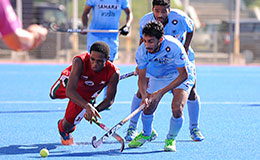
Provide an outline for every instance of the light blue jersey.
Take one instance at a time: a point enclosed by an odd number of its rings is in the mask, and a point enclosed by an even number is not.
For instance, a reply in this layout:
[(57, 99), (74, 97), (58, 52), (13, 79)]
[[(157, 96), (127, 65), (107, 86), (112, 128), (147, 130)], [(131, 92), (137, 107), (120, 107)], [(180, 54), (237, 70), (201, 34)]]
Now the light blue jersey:
[[(89, 25), (89, 29), (106, 30), (118, 30), (119, 26), (119, 22), (122, 10), (130, 7), (128, 0), (87, 0), (86, 4), (92, 7), (92, 19)], [(87, 50), (89, 51), (92, 44), (97, 41), (102, 41), (106, 43), (110, 46), (110, 60), (112, 61), (116, 58), (117, 58), (118, 45), (119, 45), (118, 33), (88, 33), (87, 38)]]
[[(168, 16), (168, 22), (165, 26), (164, 29), (165, 35), (170, 35), (178, 39), (183, 44), (185, 43), (186, 33), (189, 32), (187, 33), (193, 32), (194, 24), (192, 20), (182, 11), (178, 9), (171, 9), (171, 10)], [(140, 27), (140, 37), (143, 38), (142, 31), (144, 26), (150, 21), (156, 21), (155, 17), (154, 16), (152, 11), (144, 16), (143, 17), (140, 21), (139, 23)], [(193, 62), (195, 58), (193, 49), (190, 46), (189, 51), (189, 60)]]
[(193, 64), (189, 60), (182, 43), (175, 38), (171, 36), (164, 36), (160, 50), (156, 53), (149, 53), (145, 46), (143, 42), (138, 49), (136, 55), (136, 62), (139, 69), (146, 69), (146, 71), (149, 75), (149, 86), (147, 90), (148, 93), (153, 93), (153, 92), (165, 87), (178, 77), (179, 73), (177, 68), (186, 66), (188, 73), (188, 79), (176, 88), (180, 88), (183, 89), (189, 93), (194, 83), (195, 79)]
[(175, 38), (171, 36), (164, 36), (164, 40), (162, 42), (159, 52), (155, 53), (152, 54), (148, 52), (143, 42), (138, 49), (136, 53), (136, 62), (139, 69), (143, 69), (147, 68), (147, 73), (152, 77), (150, 78), (167, 79), (174, 77), (179, 74), (177, 68), (175, 67), (182, 67), (187, 66), (188, 72), (191, 77), (189, 78), (194, 78), (193, 72), (191, 68), (191, 63), (188, 58), (184, 48), (182, 44)]
[[(92, 19), (89, 25), (89, 29), (106, 30), (118, 30), (119, 26), (119, 20), (121, 15), (121, 11), (127, 8), (131, 8), (130, 7), (128, 0), (87, 0), (86, 4), (92, 7)], [(111, 36), (117, 36), (117, 33), (93, 33), (96, 35), (103, 35), (108, 36), (105, 34), (109, 34)]]

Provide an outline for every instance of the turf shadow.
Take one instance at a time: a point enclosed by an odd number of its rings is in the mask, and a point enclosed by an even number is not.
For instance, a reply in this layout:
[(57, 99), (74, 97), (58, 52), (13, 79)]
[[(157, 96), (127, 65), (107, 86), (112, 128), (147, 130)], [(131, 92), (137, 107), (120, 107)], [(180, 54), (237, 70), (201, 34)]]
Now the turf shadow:
[(23, 145), (11, 145), (3, 147), (0, 147), (0, 155), (20, 155), (24, 154), (39, 153), (41, 149), (46, 148), (50, 151), (55, 149), (62, 144), (58, 143), (48, 143), (46, 144), (39, 144)]

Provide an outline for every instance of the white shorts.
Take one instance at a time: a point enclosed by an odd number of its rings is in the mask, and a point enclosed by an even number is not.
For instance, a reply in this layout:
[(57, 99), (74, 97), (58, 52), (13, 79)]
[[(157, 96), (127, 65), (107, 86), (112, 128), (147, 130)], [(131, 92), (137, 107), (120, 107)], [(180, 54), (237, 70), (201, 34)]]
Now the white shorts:
[[(154, 93), (154, 92), (163, 88), (167, 86), (168, 85), (178, 77), (175, 77), (171, 79), (158, 79), (150, 77), (149, 80), (147, 91), (150, 94)], [(176, 89), (182, 89), (184, 90), (189, 94), (194, 84), (194, 79), (192, 78), (190, 78), (188, 79), (175, 88)]]

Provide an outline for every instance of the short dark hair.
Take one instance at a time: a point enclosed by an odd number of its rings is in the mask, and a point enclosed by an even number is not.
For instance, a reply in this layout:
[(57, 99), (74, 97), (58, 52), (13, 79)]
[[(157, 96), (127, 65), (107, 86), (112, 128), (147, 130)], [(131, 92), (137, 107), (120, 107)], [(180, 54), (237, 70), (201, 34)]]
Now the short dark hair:
[(143, 35), (147, 35), (153, 37), (153, 36), (157, 38), (158, 39), (160, 39), (164, 34), (164, 28), (161, 22), (157, 21), (151, 21), (147, 23), (144, 27), (142, 31)]
[(168, 8), (170, 8), (170, 2), (171, 4), (170, 0), (153, 0), (152, 3), (153, 8), (155, 5), (166, 6)]
[(96, 51), (102, 53), (106, 59), (109, 57), (110, 53), (110, 49), (108, 45), (104, 42), (100, 41), (98, 41), (94, 43), (91, 45), (90, 52), (91, 55), (91, 51)]

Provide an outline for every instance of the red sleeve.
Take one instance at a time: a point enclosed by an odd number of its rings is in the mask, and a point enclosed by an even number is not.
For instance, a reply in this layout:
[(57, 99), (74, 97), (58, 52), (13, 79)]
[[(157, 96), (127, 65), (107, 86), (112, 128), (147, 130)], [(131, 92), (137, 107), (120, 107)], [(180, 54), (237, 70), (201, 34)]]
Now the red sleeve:
[(108, 74), (109, 80), (113, 74), (117, 71), (119, 71), (119, 68), (114, 65), (116, 64), (114, 64), (109, 61), (108, 61), (106, 65), (107, 65), (108, 69)]

